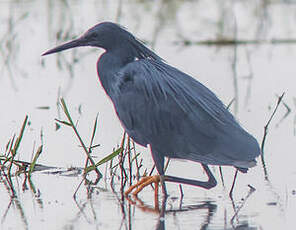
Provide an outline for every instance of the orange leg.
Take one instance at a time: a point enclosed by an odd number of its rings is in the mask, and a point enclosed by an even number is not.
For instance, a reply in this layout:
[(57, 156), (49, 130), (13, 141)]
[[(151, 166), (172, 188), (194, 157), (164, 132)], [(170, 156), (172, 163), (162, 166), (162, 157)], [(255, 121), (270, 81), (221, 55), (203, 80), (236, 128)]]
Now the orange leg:
[(139, 182), (134, 185), (131, 186), (125, 193), (125, 195), (129, 195), (135, 188), (135, 190), (132, 194), (136, 196), (141, 191), (147, 186), (152, 184), (152, 182), (155, 186), (155, 198), (157, 197), (158, 199), (158, 191), (160, 179), (160, 176), (158, 175), (154, 175), (156, 176), (151, 176), (143, 177)]

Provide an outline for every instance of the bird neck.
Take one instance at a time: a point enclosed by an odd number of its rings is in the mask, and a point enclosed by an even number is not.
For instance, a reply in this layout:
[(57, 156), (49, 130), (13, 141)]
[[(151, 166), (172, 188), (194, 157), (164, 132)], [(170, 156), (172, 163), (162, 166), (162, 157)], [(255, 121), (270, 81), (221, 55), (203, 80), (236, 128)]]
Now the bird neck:
[(101, 56), (98, 60), (97, 65), (97, 71), (99, 78), (100, 82), (106, 93), (110, 96), (110, 89), (112, 85), (114, 75), (117, 72), (126, 65), (131, 62), (134, 61), (135, 57), (127, 50), (115, 49), (113, 50), (107, 51), (103, 54)]

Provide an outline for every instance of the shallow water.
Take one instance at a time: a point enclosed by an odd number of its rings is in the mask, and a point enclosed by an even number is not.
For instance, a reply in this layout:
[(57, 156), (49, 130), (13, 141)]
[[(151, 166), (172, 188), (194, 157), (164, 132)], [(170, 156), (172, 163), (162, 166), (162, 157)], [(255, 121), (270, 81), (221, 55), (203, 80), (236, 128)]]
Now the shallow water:
[[(20, 160), (31, 161), (33, 149), (41, 144), (40, 133), (42, 129), (44, 147), (38, 163), (49, 166), (62, 167), (33, 173), (32, 180), (35, 190), (24, 182), (24, 175), (14, 177), (13, 181), (18, 197), (11, 200), (7, 187), (1, 177), (1, 229), (85, 229), (281, 229), (294, 229), (296, 205), (295, 158), (295, 61), (296, 55), (295, 4), (291, 1), (176, 1), (121, 1), (6, 1), (0, 3), (0, 52), (0, 105), (2, 109), (0, 115), (0, 151), (4, 153), (6, 144), (14, 133), (18, 133), (25, 115), (29, 115), (30, 124), (26, 130), (18, 154)], [(265, 145), (265, 158), (269, 181), (265, 180), (261, 162), (247, 174), (239, 174), (235, 188), (233, 202), (228, 196), (234, 173), (233, 168), (223, 167), (225, 185), (223, 189), (217, 166), (212, 168), (218, 181), (218, 186), (210, 191), (183, 185), (184, 197), (181, 201), (179, 187), (175, 184), (168, 184), (169, 198), (166, 205), (167, 212), (163, 218), (152, 210), (154, 202), (151, 188), (146, 188), (140, 196), (145, 205), (132, 205), (122, 197), (120, 180), (114, 181), (114, 189), (111, 188), (109, 174), (96, 185), (89, 188), (83, 185), (77, 194), (76, 201), (72, 197), (83, 176), (75, 171), (63, 172), (70, 167), (84, 167), (85, 156), (71, 129), (64, 126), (56, 131), (55, 119), (66, 119), (57, 105), (58, 97), (64, 97), (75, 120), (79, 120), (78, 129), (85, 141), (89, 142), (95, 117), (99, 112), (99, 123), (95, 143), (101, 145), (92, 152), (99, 160), (113, 151), (114, 147), (120, 144), (123, 131), (117, 119), (110, 101), (104, 93), (96, 77), (96, 59), (104, 51), (90, 48), (80, 48), (44, 58), (40, 56), (44, 51), (79, 35), (92, 25), (107, 20), (119, 22), (144, 41), (169, 63), (195, 77), (214, 91), (225, 104), (236, 98), (230, 108), (242, 125), (261, 142), (265, 126), (281, 94), (285, 92), (284, 98), (270, 124)], [(200, 165), (192, 163), (173, 161), (168, 169), (169, 174), (197, 178), (204, 178)], [(242, 40), (241, 45), (216, 46), (196, 45), (198, 41), (220, 41), (224, 39)], [(150, 169), (152, 165), (149, 151), (137, 146), (137, 151), (142, 153), (144, 168)], [(105, 172), (105, 166), (100, 166), (101, 171)], [(253, 193), (248, 184), (255, 188)]]

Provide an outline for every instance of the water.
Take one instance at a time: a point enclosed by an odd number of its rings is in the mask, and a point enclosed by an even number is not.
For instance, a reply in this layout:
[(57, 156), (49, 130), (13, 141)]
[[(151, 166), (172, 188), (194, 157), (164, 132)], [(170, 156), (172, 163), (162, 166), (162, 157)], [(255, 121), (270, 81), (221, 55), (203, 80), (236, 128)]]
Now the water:
[[(294, 229), (295, 197), (295, 111), (295, 44), (296, 32), (294, 28), (296, 4), (292, 1), (181, 1), (131, 1), (6, 1), (0, 3), (1, 14), (0, 41), (1, 56), (0, 61), (0, 105), (1, 109), (0, 120), (0, 151), (4, 152), (6, 143), (14, 133), (18, 133), (25, 115), (29, 115), (30, 124), (25, 132), (19, 151), (18, 159), (31, 162), (32, 154), (41, 143), (40, 133), (42, 129), (44, 147), (38, 163), (49, 166), (62, 167), (33, 173), (32, 180), (36, 193), (22, 175), (12, 178), (18, 197), (11, 200), (4, 178), (1, 178), (1, 229), (107, 229)], [(163, 219), (150, 209), (154, 204), (152, 189), (148, 187), (140, 196), (145, 205), (131, 205), (121, 196), (120, 181), (116, 180), (114, 190), (110, 186), (109, 176), (90, 188), (83, 185), (77, 194), (76, 201), (72, 197), (82, 177), (63, 171), (72, 166), (83, 168), (85, 157), (71, 129), (64, 126), (56, 131), (55, 119), (66, 119), (57, 106), (58, 97), (64, 96), (72, 116), (79, 121), (78, 129), (85, 142), (89, 143), (95, 117), (99, 112), (99, 125), (95, 143), (100, 145), (93, 153), (98, 160), (112, 152), (113, 148), (120, 144), (123, 131), (115, 114), (111, 103), (98, 83), (95, 64), (98, 56), (104, 51), (90, 48), (80, 48), (44, 58), (40, 56), (44, 51), (79, 35), (92, 25), (107, 20), (115, 21), (125, 26), (171, 64), (195, 77), (211, 89), (227, 104), (235, 97), (235, 101), (230, 108), (242, 125), (261, 142), (264, 128), (280, 95), (286, 93), (270, 125), (265, 146), (265, 157), (269, 179), (265, 181), (261, 162), (246, 175), (239, 174), (235, 188), (233, 203), (228, 196), (234, 173), (232, 168), (223, 167), (225, 190), (220, 179), (218, 168), (212, 167), (219, 185), (210, 191), (183, 185), (184, 197), (181, 201), (178, 184), (167, 184), (170, 196), (166, 206), (168, 212)], [(205, 178), (198, 164), (174, 161), (168, 169), (170, 174), (196, 178)], [(195, 45), (199, 41), (210, 41), (234, 38), (245, 43), (256, 40), (258, 44), (247, 44), (235, 46), (214, 46)], [(137, 146), (142, 155), (144, 168), (150, 169), (152, 165), (149, 151)], [(248, 184), (257, 189), (253, 193)], [(101, 172), (105, 171), (105, 166), (100, 166)]]

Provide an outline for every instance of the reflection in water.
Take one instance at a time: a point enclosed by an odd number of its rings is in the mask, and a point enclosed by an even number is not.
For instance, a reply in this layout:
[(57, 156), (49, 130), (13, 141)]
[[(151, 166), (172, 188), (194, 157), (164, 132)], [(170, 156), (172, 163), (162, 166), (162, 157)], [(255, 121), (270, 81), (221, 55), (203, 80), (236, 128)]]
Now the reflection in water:
[[(165, 229), (166, 216), (169, 215), (177, 216), (179, 212), (180, 213), (189, 212), (194, 212), (196, 216), (201, 214), (197, 210), (207, 210), (206, 214), (202, 214), (203, 221), (201, 221), (199, 229), (210, 229), (211, 223), (214, 216), (217, 210), (218, 206), (212, 201), (203, 201), (198, 204), (182, 205), (182, 200), (180, 200), (180, 204), (179, 208), (172, 208), (168, 203), (168, 199), (162, 199), (160, 208), (157, 204), (153, 207), (145, 204), (142, 200), (137, 197), (133, 196), (133, 198), (129, 197), (126, 197), (130, 209), (130, 205), (134, 205), (140, 210), (146, 213), (153, 213), (158, 216), (157, 220), (156, 229)], [(241, 198), (242, 201), (237, 204), (235, 202), (232, 198), (231, 201), (233, 207), (234, 213), (230, 220), (230, 223), (233, 229), (245, 229), (249, 230), (258, 228), (249, 225), (248, 221), (244, 220), (240, 221), (239, 213), (246, 203), (250, 196), (254, 193), (255, 189), (251, 186), (249, 186), (250, 190), (249, 191), (244, 198)], [(227, 218), (225, 214), (225, 219), (226, 223), (225, 224), (224, 229), (229, 229), (225, 226), (227, 226)], [(123, 213), (123, 217), (127, 217), (125, 213)], [(131, 227), (126, 229), (132, 229), (132, 225)], [(124, 207), (122, 210), (125, 211)]]
[[(71, 222), (74, 226), (75, 222), (79, 221), (80, 217), (83, 216), (86, 222), (87, 221), (89, 223), (96, 223), (97, 219), (97, 214), (94, 207), (93, 202), (93, 195), (94, 193), (97, 189), (93, 187), (89, 186), (88, 186), (86, 190), (87, 194), (87, 200), (81, 204), (74, 196), (74, 199), (75, 203), (79, 211), (78, 212)], [(85, 211), (85, 210), (87, 207), (88, 205), (91, 211), (90, 214), (92, 215), (88, 215)]]
[[(202, 224), (201, 225), (200, 229), (207, 229), (207, 227), (210, 223), (213, 216), (216, 211), (217, 207), (217, 205), (209, 201), (205, 201), (200, 204), (192, 205), (182, 205), (180, 204), (179, 208), (175, 209), (171, 208), (167, 208), (167, 199), (169, 198), (164, 198), (162, 199), (160, 207), (159, 208), (158, 204), (153, 207), (149, 207), (151, 206), (145, 204), (142, 200), (137, 197), (133, 196), (134, 201), (130, 197), (126, 197), (127, 201), (128, 201), (129, 205), (134, 205), (142, 211), (145, 212), (149, 212), (158, 215), (158, 220), (155, 229), (160, 230), (164, 230), (165, 228), (165, 223), (166, 215), (171, 215), (175, 216), (179, 213), (187, 212), (188, 211), (207, 210), (207, 214), (203, 216), (204, 220)], [(131, 229), (133, 228), (129, 228), (127, 229)]]
[(231, 225), (235, 228), (234, 220), (236, 220), (239, 225), (239, 220), (238, 215), (241, 209), (243, 208), (247, 201), (250, 196), (255, 192), (255, 188), (253, 188), (250, 184), (249, 187), (250, 189), (246, 196), (242, 199), (244, 201), (238, 206), (236, 206), (232, 196), (231, 199), (232, 205), (235, 212), (235, 213), (231, 219), (230, 224), (231, 222)]
[[(18, 89), (15, 79), (16, 76), (21, 76), (25, 78), (26, 74), (24, 70), (22, 66), (21, 68), (19, 64), (20, 59), (18, 56), (21, 41), (17, 30), (19, 30), (22, 23), (28, 18), (29, 14), (27, 11), (23, 12), (19, 15), (16, 12), (14, 6), (15, 2), (11, 0), (8, 4), (9, 15), (6, 19), (7, 22), (6, 27), (6, 31), (1, 34), (0, 39), (0, 54), (3, 58), (0, 58), (1, 67), (0, 72), (2, 76), (8, 75), (11, 83), (12, 88), (16, 90)], [(4, 22), (1, 27), (5, 28)]]
[[(174, 210), (168, 210), (165, 212), (162, 213), (171, 213), (174, 215), (179, 212), (190, 211), (205, 210), (203, 209), (207, 210), (207, 214), (202, 216), (205, 218), (201, 225), (200, 229), (202, 230), (207, 229), (211, 222), (212, 218), (214, 215), (217, 209), (217, 205), (209, 201), (205, 201), (200, 204), (196, 205), (189, 205), (180, 207), (180, 209)], [(165, 210), (165, 204), (164, 202), (162, 209)], [(164, 215), (163, 218), (159, 218), (164, 222)]]
[[(34, 195), (34, 197), (41, 211), (42, 209), (43, 211), (44, 206), (43, 201), (41, 197), (41, 193), (39, 189), (35, 187), (34, 183), (33, 182), (31, 177), (27, 177), (26, 174), (24, 174), (28, 181), (30, 189)], [(26, 183), (26, 179), (23, 184), (24, 186)]]
[[(24, 226), (25, 226), (25, 229), (29, 229), (28, 226), (28, 222), (27, 217), (25, 213), (25, 210), (24, 210), (22, 205), (18, 198), (16, 197), (11, 199), (13, 200), (11, 201), (14, 206), (18, 212), (20, 216)], [(9, 205), (9, 207), (13, 207), (11, 206)], [(7, 212), (9, 209), (8, 207)]]
[[(234, 92), (234, 115), (237, 115), (238, 111), (238, 104), (240, 100), (239, 97), (238, 88), (237, 63), (238, 62), (237, 57), (238, 56), (237, 52), (237, 44), (234, 44), (233, 49), (233, 53), (232, 62), (231, 67), (232, 65), (233, 84)], [(234, 40), (237, 40), (237, 29), (238, 31), (236, 17), (237, 16), (233, 15), (234, 21), (234, 27), (233, 31), (234, 35), (233, 34)]]
[[(15, 193), (13, 197), (10, 194), (11, 189), (9, 189), (6, 185), (7, 190), (6, 190), (10, 198), (8, 205), (1, 219), (1, 225), (5, 224), (7, 216), (9, 212), (13, 212), (14, 214), (14, 218), (18, 219), (17, 218), (16, 213), (19, 216), (23, 225), (24, 229), (29, 229), (28, 215), (27, 214), (21, 199), (19, 198), (21, 194), (19, 193)], [(39, 189), (36, 189), (31, 178), (27, 180), (27, 177), (25, 173), (24, 180), (22, 184), (22, 191), (24, 192), (28, 189), (27, 182), (29, 183), (29, 187), (33, 195), (34, 195), (32, 201), (36, 201), (39, 207), (37, 210), (41, 212), (43, 209), (43, 203)], [(14, 176), (14, 180), (10, 180), (12, 189), (14, 191), (19, 191), (19, 188), (15, 188), (14, 182), (16, 182), (17, 186), (19, 185), (18, 179), (20, 178)], [(2, 194), (2, 198), (3, 196), (5, 194)]]
[[(73, 12), (72, 5), (66, 1), (56, 1), (55, 3), (49, 0), (47, 9), (48, 21), (48, 31), (49, 41), (53, 41), (59, 43), (73, 39), (78, 34), (73, 32), (74, 30), (74, 17)], [(74, 69), (77, 64), (86, 56), (93, 52), (93, 50), (88, 50), (78, 54), (77, 50), (72, 50), (70, 57), (60, 54), (56, 55), (56, 64), (57, 68), (61, 71), (66, 71), (69, 77), (66, 85), (62, 89), (61, 93), (61, 87), (59, 89), (59, 96), (61, 94), (64, 98), (71, 89), (73, 82), (73, 78), (75, 77), (75, 73)], [(44, 59), (42, 61), (43, 67), (46, 67)], [(52, 38), (51, 35), (56, 35)], [(84, 31), (80, 31), (81, 33)]]
[(246, 74), (243, 78), (248, 82), (247, 84), (246, 95), (244, 101), (244, 107), (248, 107), (249, 103), (249, 100), (251, 96), (252, 83), (254, 74), (253, 71), (251, 60), (251, 53), (250, 49), (246, 48), (245, 49), (247, 64), (249, 70), (249, 74)]

